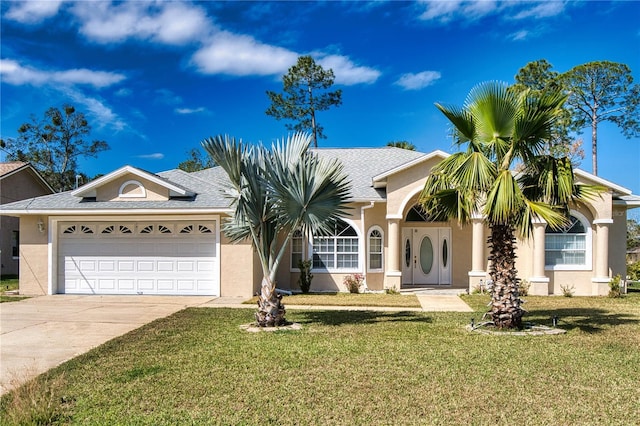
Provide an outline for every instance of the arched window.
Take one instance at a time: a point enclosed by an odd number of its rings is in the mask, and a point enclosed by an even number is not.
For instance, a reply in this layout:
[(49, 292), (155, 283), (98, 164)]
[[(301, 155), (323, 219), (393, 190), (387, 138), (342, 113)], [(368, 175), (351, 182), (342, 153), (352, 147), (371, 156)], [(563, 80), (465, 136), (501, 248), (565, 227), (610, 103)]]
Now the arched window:
[(125, 182), (120, 186), (119, 190), (118, 197), (123, 198), (146, 198), (146, 190), (140, 182), (136, 180), (130, 180)]
[(367, 267), (368, 271), (382, 271), (384, 263), (383, 262), (383, 231), (379, 226), (375, 226), (369, 229), (367, 241), (368, 247), (368, 263)]
[(333, 231), (329, 234), (318, 234), (313, 236), (313, 269), (332, 271), (345, 271), (357, 270), (359, 267), (359, 239), (356, 230), (351, 226), (342, 220), (336, 220), (333, 225)]
[(585, 217), (577, 212), (572, 211), (569, 223), (561, 229), (553, 229), (547, 225), (545, 236), (545, 265), (550, 269), (563, 269), (567, 270), (576, 269), (590, 269), (591, 265), (591, 229)]

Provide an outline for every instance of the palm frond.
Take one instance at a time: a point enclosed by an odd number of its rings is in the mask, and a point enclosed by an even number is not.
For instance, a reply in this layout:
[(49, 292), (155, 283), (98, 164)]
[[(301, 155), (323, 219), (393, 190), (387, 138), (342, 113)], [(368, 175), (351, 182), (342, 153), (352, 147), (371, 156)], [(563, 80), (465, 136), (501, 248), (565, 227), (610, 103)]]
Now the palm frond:
[(475, 140), (475, 126), (472, 115), (465, 109), (453, 106), (445, 106), (436, 102), (435, 106), (447, 117), (454, 127), (454, 142), (457, 144), (461, 144), (470, 141)]
[(487, 199), (484, 208), (484, 214), (488, 217), (490, 222), (500, 224), (509, 224), (523, 209), (525, 202), (525, 198), (516, 180), (510, 171), (506, 170), (499, 173), (491, 189), (487, 195)]

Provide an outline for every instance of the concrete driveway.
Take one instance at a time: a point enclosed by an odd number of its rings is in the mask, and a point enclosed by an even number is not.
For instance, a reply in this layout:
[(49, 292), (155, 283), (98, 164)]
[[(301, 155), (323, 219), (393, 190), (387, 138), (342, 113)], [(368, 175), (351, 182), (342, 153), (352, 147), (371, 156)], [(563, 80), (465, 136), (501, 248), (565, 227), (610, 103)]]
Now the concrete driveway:
[(54, 295), (36, 297), (17, 302), (4, 303), (0, 304), (0, 394), (19, 384), (101, 344), (111, 339), (126, 333), (156, 319), (165, 317), (187, 307), (204, 305), (214, 297), (200, 296), (108, 296)]

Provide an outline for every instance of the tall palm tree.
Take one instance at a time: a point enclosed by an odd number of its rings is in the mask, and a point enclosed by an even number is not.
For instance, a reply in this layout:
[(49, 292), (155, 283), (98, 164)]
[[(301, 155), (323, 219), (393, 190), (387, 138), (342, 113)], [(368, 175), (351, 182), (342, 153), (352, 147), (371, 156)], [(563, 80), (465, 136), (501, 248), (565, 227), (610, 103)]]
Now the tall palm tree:
[(297, 230), (304, 233), (329, 232), (332, 222), (345, 214), (350, 189), (350, 185), (339, 162), (320, 158), (308, 149), (312, 140), (311, 134), (297, 133), (284, 140), (276, 141), (269, 150), (262, 144), (250, 146), (227, 136), (220, 135), (203, 141), (202, 145), (218, 165), (224, 169), (230, 180), (232, 187), (228, 192), (234, 212), (231, 218), (223, 224), (223, 232), (233, 242), (250, 239), (261, 263), (263, 275), (255, 321), (261, 326), (277, 326), (286, 323), (285, 310), (280, 297), (276, 292), (276, 273), (293, 235)]
[(531, 235), (534, 220), (543, 219), (550, 227), (559, 228), (567, 222), (570, 203), (593, 196), (599, 189), (595, 187), (575, 184), (571, 161), (567, 158), (556, 158), (544, 154), (544, 145), (553, 135), (553, 128), (566, 98), (561, 92), (547, 92), (535, 95), (528, 91), (520, 92), (510, 91), (505, 83), (487, 82), (473, 88), (462, 107), (435, 105), (453, 123), (453, 136), (455, 145), (467, 148), (450, 156), (432, 170), (420, 198), (421, 205), (436, 220), (457, 220), (462, 224), (468, 223), (472, 217), (481, 214), (490, 229), (490, 266), (489, 273), (493, 283), (491, 294), (491, 315), (493, 323), (500, 328), (521, 328), (524, 311), (521, 306), (515, 260), (516, 232), (523, 238)]

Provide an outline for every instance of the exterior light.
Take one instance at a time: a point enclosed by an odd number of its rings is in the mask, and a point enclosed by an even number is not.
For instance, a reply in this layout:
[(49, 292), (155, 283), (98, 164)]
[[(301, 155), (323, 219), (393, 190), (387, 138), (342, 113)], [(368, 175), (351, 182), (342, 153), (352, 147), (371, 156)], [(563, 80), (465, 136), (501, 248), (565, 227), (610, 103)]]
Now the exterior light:
[(40, 233), (44, 233), (45, 231), (45, 226), (43, 220), (40, 218), (39, 217), (37, 224), (37, 228)]

